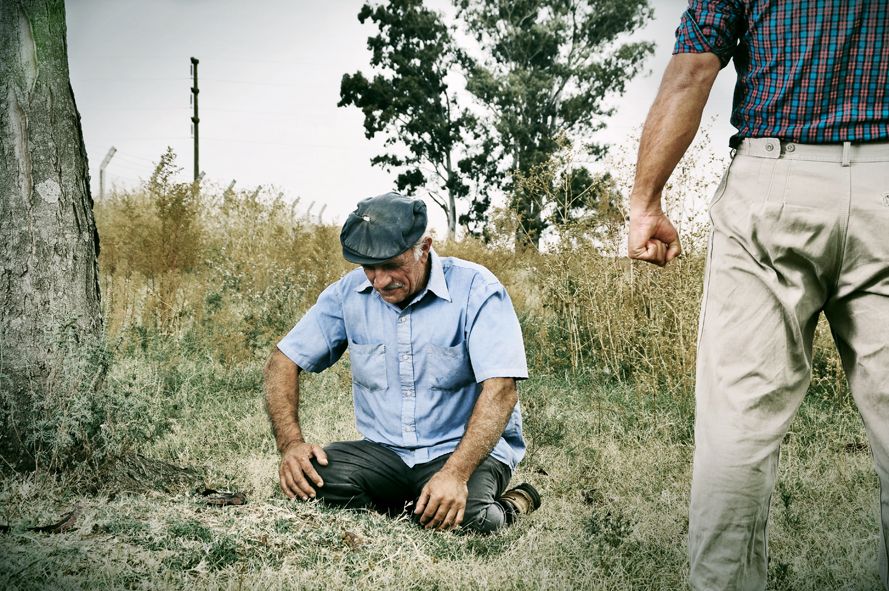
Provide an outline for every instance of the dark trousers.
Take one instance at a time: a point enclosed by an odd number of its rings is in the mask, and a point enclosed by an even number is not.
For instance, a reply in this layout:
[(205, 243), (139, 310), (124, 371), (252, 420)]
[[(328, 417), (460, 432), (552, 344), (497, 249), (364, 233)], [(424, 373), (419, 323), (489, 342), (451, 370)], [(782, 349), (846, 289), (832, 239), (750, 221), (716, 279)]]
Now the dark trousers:
[[(447, 454), (429, 462), (408, 467), (396, 453), (382, 445), (364, 440), (332, 443), (325, 448), (329, 464), (323, 467), (313, 459), (313, 464), (324, 482), (324, 486), (316, 488), (318, 498), (330, 504), (352, 508), (368, 508), (394, 515), (407, 511), (412, 514), (414, 505), (423, 487), (443, 466), (451, 454)], [(480, 464), (467, 483), (468, 495), (462, 527), (480, 533), (492, 533), (507, 523), (506, 510), (496, 499), (503, 493), (511, 478), (511, 468), (489, 456)]]

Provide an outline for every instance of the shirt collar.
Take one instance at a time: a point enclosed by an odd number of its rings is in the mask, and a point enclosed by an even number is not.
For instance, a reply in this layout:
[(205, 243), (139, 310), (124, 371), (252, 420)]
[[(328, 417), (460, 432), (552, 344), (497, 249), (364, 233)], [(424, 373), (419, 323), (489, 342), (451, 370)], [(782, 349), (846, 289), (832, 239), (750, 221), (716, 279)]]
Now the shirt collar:
[(367, 291), (368, 289), (372, 289), (372, 285), (370, 281), (365, 277), (364, 281), (355, 287), (354, 291), (361, 293)]
[[(431, 262), (429, 279), (426, 288), (414, 297), (412, 303), (421, 300), (427, 291), (430, 291), (440, 298), (449, 302), (451, 301), (440, 256), (436, 253), (434, 249), (430, 249)], [(374, 287), (366, 277), (355, 289), (356, 292), (364, 292)]]
[(426, 291), (430, 291), (442, 299), (450, 302), (451, 300), (444, 273), (443, 265), (439, 256), (433, 249), (430, 250), (431, 262), (430, 276), (426, 287)]

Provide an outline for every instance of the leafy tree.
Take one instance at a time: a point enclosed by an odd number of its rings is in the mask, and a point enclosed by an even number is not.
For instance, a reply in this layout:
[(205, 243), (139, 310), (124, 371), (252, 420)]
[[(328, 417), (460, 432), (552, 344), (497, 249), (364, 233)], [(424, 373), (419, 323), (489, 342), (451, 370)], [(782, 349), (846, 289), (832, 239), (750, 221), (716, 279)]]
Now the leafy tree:
[[(518, 214), (517, 247), (538, 245), (541, 234), (551, 222), (546, 213), (548, 203), (541, 203), (541, 196), (516, 183), (516, 178), (529, 176), (534, 168), (545, 163), (558, 151), (560, 137), (586, 138), (604, 125), (603, 120), (613, 112), (605, 106), (604, 100), (609, 94), (622, 93), (627, 82), (639, 72), (645, 59), (653, 50), (653, 44), (645, 42), (620, 42), (620, 35), (636, 30), (652, 15), (647, 0), (455, 0), (459, 17), (479, 45), (480, 57), (465, 60), (469, 71), (467, 89), (488, 108), (491, 119), (490, 131), (498, 151), (491, 159), (508, 163), (508, 173), (503, 179), (503, 187), (510, 196), (510, 207)], [(587, 143), (590, 153), (602, 154), (603, 146)]]
[(540, 211), (540, 219), (545, 225), (557, 227), (560, 233), (567, 231), (584, 234), (586, 238), (595, 240), (600, 243), (613, 242), (617, 229), (623, 224), (622, 198), (616, 181), (610, 173), (592, 174), (588, 168), (575, 162), (576, 153), (567, 139), (561, 138), (558, 142), (558, 149), (546, 162), (532, 166), (527, 173), (515, 172), (514, 191), (521, 192), (533, 200), (534, 211)]
[(459, 105), (454, 91), (448, 85), (448, 74), (459, 73), (459, 53), (446, 26), (438, 14), (424, 7), (422, 0), (394, 0), (378, 6), (364, 5), (357, 16), (360, 22), (373, 21), (379, 30), (378, 34), (368, 38), (368, 46), (372, 53), (370, 64), (377, 72), (370, 80), (360, 72), (342, 77), (339, 106), (355, 106), (363, 111), (366, 137), (371, 138), (383, 133), (388, 151), (373, 158), (371, 162), (386, 169), (399, 171), (396, 182), (398, 190), (409, 194), (422, 189), (443, 209), (448, 218), (449, 238), (454, 239), (456, 228), (456, 201), (470, 194), (470, 184), (484, 172), (484, 159), (468, 152), (476, 134), (474, 117)]

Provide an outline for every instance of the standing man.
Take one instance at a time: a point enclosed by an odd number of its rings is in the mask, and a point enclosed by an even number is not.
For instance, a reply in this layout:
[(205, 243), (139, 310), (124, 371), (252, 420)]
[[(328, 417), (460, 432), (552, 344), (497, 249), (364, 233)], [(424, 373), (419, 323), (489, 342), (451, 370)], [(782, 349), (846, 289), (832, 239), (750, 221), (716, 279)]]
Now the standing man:
[(813, 334), (821, 311), (829, 320), (855, 401), (864, 419), (881, 485), (879, 562), (882, 581), (889, 589), (889, 238), (889, 3), (881, 0), (691, 0), (678, 28), (675, 50), (643, 130), (631, 203), (629, 257), (664, 266), (682, 252), (676, 230), (661, 210), (661, 191), (695, 134), (716, 73), (732, 60), (738, 75), (731, 121), (738, 131), (731, 141), (733, 159), (709, 208), (713, 224), (700, 323), (697, 367), (695, 449), (689, 525), (690, 581), (693, 589), (765, 589), (767, 569), (766, 521), (777, 468), (779, 445), (808, 387), (811, 372)]
[[(371, 508), (397, 515), (410, 507), (423, 526), (444, 530), (462, 526), (481, 533), (493, 532), (540, 506), (539, 494), (527, 483), (505, 492), (513, 471), (525, 452), (515, 380), (528, 377), (519, 322), (503, 285), (484, 267), (454, 258), (440, 258), (430, 246), (425, 203), (390, 193), (361, 201), (343, 226), (341, 237), (343, 257), (361, 266), (324, 290), (317, 302), (272, 352), (266, 368), (267, 407), (282, 460), (279, 471), (281, 488), (290, 498), (320, 498), (334, 505)], [(300, 371), (320, 372), (335, 363), (348, 348), (350, 354), (356, 422), (364, 440), (334, 443), (323, 449), (304, 440), (298, 417)]]

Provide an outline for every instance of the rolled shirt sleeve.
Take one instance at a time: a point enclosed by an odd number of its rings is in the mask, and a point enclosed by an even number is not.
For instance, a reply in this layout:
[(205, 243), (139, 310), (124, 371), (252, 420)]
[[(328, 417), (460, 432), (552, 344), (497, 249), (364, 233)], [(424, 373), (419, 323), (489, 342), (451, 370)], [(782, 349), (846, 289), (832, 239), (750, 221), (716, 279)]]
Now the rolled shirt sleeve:
[(310, 372), (320, 372), (334, 364), (342, 355), (346, 348), (347, 342), (342, 303), (339, 291), (341, 282), (336, 282), (325, 289), (320, 295), (317, 301), (296, 325), (277, 345), (278, 349), (301, 368)]
[(683, 14), (679, 26), (676, 31), (676, 40), (672, 54), (687, 53), (714, 53), (719, 59), (724, 68), (731, 60), (743, 32), (744, 22), (744, 3), (740, 0), (690, 0), (688, 8)]
[(477, 383), (495, 377), (508, 377), (523, 379), (528, 377), (527, 365), (521, 329), (511, 301), (504, 287), (498, 282), (484, 284), (480, 289), (474, 289), (468, 311), (469, 327), (467, 348)]

